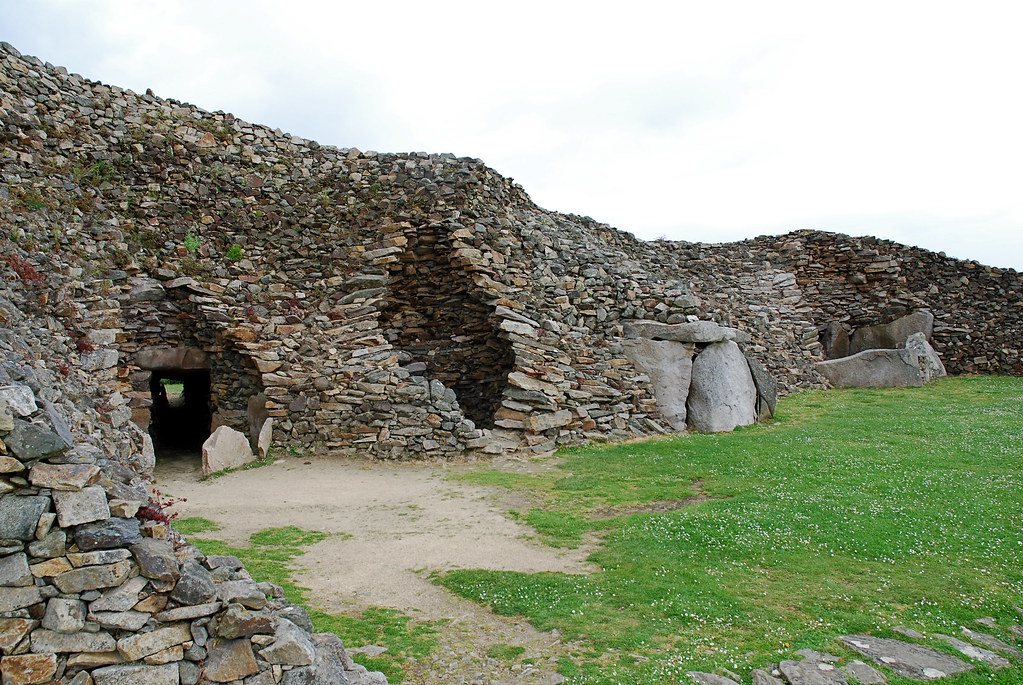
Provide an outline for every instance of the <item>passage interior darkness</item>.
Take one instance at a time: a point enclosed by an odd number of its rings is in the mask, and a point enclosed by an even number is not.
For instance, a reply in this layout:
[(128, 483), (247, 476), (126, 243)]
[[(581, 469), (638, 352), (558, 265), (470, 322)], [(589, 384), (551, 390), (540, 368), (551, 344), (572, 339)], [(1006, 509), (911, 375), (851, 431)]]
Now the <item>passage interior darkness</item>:
[(191, 371), (153, 371), (150, 380), (152, 399), (150, 433), (158, 457), (169, 452), (200, 452), (203, 444), (210, 435), (211, 418), (210, 403), (210, 374), (208, 370)]
[(446, 225), (420, 227), (407, 234), (409, 241), (399, 261), (391, 265), (389, 299), (380, 319), (382, 327), (393, 344), (410, 355), (414, 362), (426, 363), (428, 375), (455, 391), (462, 412), (480, 428), (493, 428), (495, 413), (500, 406), (508, 375), (514, 365), (514, 354), (509, 343), (498, 335), (492, 307), (479, 300), (465, 267), (454, 264), (451, 258), (451, 247)]

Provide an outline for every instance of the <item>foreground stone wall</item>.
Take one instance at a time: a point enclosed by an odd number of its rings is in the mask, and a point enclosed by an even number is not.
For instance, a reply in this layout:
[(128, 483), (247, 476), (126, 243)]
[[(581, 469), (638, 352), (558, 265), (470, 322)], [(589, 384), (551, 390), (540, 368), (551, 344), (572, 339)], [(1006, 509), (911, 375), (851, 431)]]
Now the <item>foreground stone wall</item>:
[(246, 431), (252, 398), (265, 398), (263, 409), (274, 421), (274, 444), (386, 459), (463, 457), (502, 451), (537, 453), (587, 439), (625, 438), (674, 430), (657, 400), (651, 380), (626, 355), (624, 328), (630, 321), (713, 322), (743, 331), (742, 351), (777, 379), (782, 392), (826, 384), (813, 365), (825, 357), (820, 330), (834, 324), (857, 328), (926, 307), (936, 316), (934, 343), (951, 371), (1019, 373), (1020, 276), (892, 243), (811, 232), (719, 245), (642, 241), (591, 219), (537, 208), (522, 189), (476, 160), (424, 153), (386, 154), (328, 147), (215, 112), (90, 81), (2, 46), (0, 77), (0, 208), (2, 253), (42, 274), (38, 281), (21, 281), (28, 296), (76, 340), (68, 360), (88, 370), (104, 393), (123, 402), (115, 420), (148, 421), (150, 371), (139, 361), (151, 351), (186, 346), (209, 354), (213, 422)]

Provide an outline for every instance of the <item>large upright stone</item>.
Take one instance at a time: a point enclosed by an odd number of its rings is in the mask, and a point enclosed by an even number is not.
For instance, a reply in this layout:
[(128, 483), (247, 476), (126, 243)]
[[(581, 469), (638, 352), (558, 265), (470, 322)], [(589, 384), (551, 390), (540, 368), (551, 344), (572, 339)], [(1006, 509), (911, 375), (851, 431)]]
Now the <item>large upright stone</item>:
[(758, 421), (765, 421), (774, 417), (778, 399), (778, 381), (756, 360), (747, 356), (747, 362), (757, 390), (756, 415)]
[(946, 377), (947, 373), (941, 360), (937, 353), (928, 342), (922, 333), (914, 333), (906, 339), (905, 348), (917, 355), (917, 364), (921, 371), (922, 378), (925, 383), (938, 378)]
[(908, 337), (914, 333), (922, 333), (928, 341), (932, 335), (934, 317), (932, 313), (926, 310), (920, 310), (889, 323), (863, 327), (855, 329), (850, 337), (849, 354), (854, 355), (865, 350), (876, 349), (894, 349), (903, 346)]
[(703, 432), (714, 432), (731, 431), (737, 426), (750, 425), (756, 421), (757, 390), (747, 360), (735, 342), (727, 341), (709, 345), (697, 355), (693, 363), (691, 385), (687, 403), (689, 425), (695, 430)]
[(686, 426), (687, 411), (686, 406), (692, 373), (695, 345), (673, 341), (640, 338), (623, 341), (623, 348), (626, 356), (640, 372), (649, 377), (652, 391), (657, 402), (659, 413), (676, 430), (684, 430)]
[(219, 426), (202, 446), (202, 471), (205, 476), (229, 468), (237, 468), (252, 461), (254, 457), (247, 438), (244, 434), (227, 426)]

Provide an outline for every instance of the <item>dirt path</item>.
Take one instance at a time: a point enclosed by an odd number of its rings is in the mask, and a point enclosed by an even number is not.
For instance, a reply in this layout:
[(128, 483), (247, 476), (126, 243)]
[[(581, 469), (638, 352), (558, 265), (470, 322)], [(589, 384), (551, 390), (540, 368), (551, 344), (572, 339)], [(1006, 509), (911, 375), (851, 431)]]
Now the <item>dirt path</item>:
[[(181, 517), (202, 516), (223, 526), (216, 537), (232, 544), (245, 545), (252, 532), (289, 524), (305, 529), (348, 534), (352, 537), (333, 537), (311, 546), (296, 561), (296, 582), (310, 589), (310, 603), (329, 612), (374, 606), (396, 608), (422, 620), (447, 620), (439, 650), (429, 662), (416, 665), (411, 683), (557, 683), (552, 664), (567, 650), (555, 635), (539, 633), (528, 624), (500, 617), (429, 582), (429, 573), (457, 568), (578, 573), (592, 572), (585, 550), (556, 550), (530, 541), (535, 531), (507, 517), (506, 512), (517, 505), (503, 491), (466, 485), (445, 479), (447, 472), (472, 466), (370, 464), (320, 458), (287, 458), (267, 467), (234, 473), (201, 483), (196, 462), (179, 460), (158, 465), (155, 486), (167, 495), (188, 499), (174, 507)], [(524, 646), (534, 665), (515, 668), (486, 657), (486, 649), (500, 643)]]

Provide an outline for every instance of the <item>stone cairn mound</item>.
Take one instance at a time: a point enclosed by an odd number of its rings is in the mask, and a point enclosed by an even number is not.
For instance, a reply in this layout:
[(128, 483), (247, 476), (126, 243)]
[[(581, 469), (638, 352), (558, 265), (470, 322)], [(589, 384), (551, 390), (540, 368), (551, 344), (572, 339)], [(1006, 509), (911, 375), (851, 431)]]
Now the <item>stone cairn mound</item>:
[[(808, 649), (798, 650), (799, 660), (786, 660), (768, 669), (754, 669), (750, 675), (754, 685), (887, 685), (888, 677), (879, 667), (897, 676), (923, 682), (940, 679), (975, 669), (974, 663), (921, 643), (929, 637), (918, 631), (898, 626), (892, 631), (917, 642), (866, 635), (847, 635), (837, 638), (845, 647), (872, 661), (873, 666), (859, 659), (843, 659), (835, 655)], [(942, 634), (934, 634), (930, 637), (960, 653), (963, 657), (984, 665), (994, 671), (1023, 664), (1023, 651), (991, 634), (961, 627), (962, 639)], [(687, 673), (693, 681), (701, 685), (739, 685), (741, 678), (735, 674), (722, 675), (695, 671)], [(977, 619), (977, 623), (989, 628), (996, 627), (995, 618), (985, 617)], [(1023, 626), (1013, 623), (1008, 631), (1023, 639)], [(1016, 609), (1023, 617), (1023, 609)]]

